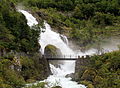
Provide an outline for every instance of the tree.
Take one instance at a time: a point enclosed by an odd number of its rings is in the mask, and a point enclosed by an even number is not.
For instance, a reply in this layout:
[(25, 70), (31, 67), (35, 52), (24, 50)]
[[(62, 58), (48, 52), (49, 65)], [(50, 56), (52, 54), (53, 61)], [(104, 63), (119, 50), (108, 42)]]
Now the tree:
[(94, 14), (95, 12), (94, 5), (90, 4), (80, 4), (82, 5), (77, 5), (74, 10), (74, 17), (76, 18), (83, 19), (87, 19), (91, 18)]
[(106, 14), (98, 12), (97, 12), (93, 18), (93, 22), (97, 25), (105, 26), (108, 25), (113, 25), (114, 21), (114, 16), (110, 14)]

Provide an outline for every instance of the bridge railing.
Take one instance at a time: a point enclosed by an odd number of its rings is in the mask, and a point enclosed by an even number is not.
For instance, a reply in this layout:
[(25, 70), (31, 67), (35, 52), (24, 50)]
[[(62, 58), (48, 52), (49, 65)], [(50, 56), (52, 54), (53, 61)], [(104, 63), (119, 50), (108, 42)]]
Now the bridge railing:
[(63, 56), (59, 55), (52, 55), (54, 56), (50, 55), (44, 55), (45, 58), (81, 58), (92, 57), (88, 55), (80, 56), (82, 55), (61, 55)]
[(50, 55), (46, 55), (43, 57), (50, 58), (75, 58), (79, 56), (76, 55), (52, 55), (54, 56)]

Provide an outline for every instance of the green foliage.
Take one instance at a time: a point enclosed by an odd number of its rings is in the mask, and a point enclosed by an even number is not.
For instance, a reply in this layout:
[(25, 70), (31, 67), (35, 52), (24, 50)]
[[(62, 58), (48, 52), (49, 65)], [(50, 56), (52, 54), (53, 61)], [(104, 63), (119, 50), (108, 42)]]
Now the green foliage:
[[(8, 55), (9, 56), (0, 57), (0, 87), (3, 88), (20, 88), (26, 85), (24, 84), (27, 83), (36, 82), (37, 80), (41, 80), (45, 79), (48, 75), (47, 70), (48, 65), (47, 61), (43, 60), (44, 59), (40, 57), (40, 53), (36, 54), (32, 54), (32, 56), (31, 57), (27, 56), (18, 56), (17, 54), (17, 57), (19, 57), (20, 63), (19, 68), (15, 60), (15, 57), (12, 56), (12, 57)], [(42, 86), (42, 85), (43, 84), (39, 85), (37, 86)], [(20, 69), (18, 72), (18, 68)], [(24, 55), (26, 55), (25, 52)], [(45, 87), (41, 87), (43, 88)]]
[(21, 57), (21, 59), (22, 69), (20, 70), (22, 70), (21, 73), (21, 74), (27, 82), (31, 82), (37, 80), (41, 80), (45, 77), (47, 76), (44, 74), (44, 71), (47, 69), (45, 68), (47, 65), (47, 63), (40, 61), (39, 56), (37, 57), (38, 56), (34, 57), (30, 57), (32, 58), (25, 57)]
[(58, 0), (60, 1), (52, 0), (26, 0), (28, 3), (28, 5), (33, 6), (37, 6), (39, 8), (50, 8), (48, 7), (57, 8), (59, 10), (68, 10), (66, 11), (71, 10), (74, 8), (73, 4), (73, 0), (72, 1), (70, 0)]
[[(22, 71), (21, 73), (22, 75), (25, 79), (25, 80), (30, 79), (32, 79), (33, 76), (38, 75), (36, 73), (36, 69), (34, 68), (34, 64), (33, 60), (30, 59), (26, 57), (21, 57)], [(34, 79), (34, 78), (33, 77), (33, 79)]]
[(94, 17), (93, 18), (94, 23), (97, 25), (105, 26), (108, 25), (113, 25), (114, 21), (114, 16), (110, 14), (108, 14), (96, 13)]
[(22, 86), (24, 86), (25, 82), (23, 78), (20, 74), (15, 71), (11, 69), (10, 68), (11, 64), (12, 66), (12, 62), (11, 61), (7, 59), (3, 59), (2, 61), (1, 59), (0, 66), (0, 87), (3, 88), (18, 88)]
[(11, 50), (21, 51), (25, 52), (29, 52), (38, 51), (39, 49), (38, 39), (40, 31), (41, 30), (33, 30), (28, 27), (27, 22), (25, 18), (21, 13), (17, 12), (16, 11), (14, 6), (11, 5), (14, 5), (11, 0), (7, 2), (5, 1), (7, 0), (3, 0), (1, 1), (0, 2), (0, 8), (1, 6), (0, 15), (0, 30), (1, 28), (0, 33), (0, 46), (4, 46), (3, 47), (8, 49)]
[(20, 76), (15, 72), (14, 71), (5, 69), (4, 73), (2, 74), (4, 75), (6, 80), (8, 84), (13, 86), (14, 88), (18, 88), (22, 86), (24, 86), (25, 83), (23, 78)]
[[(90, 67), (88, 67), (88, 69), (84, 72), (82, 76), (82, 80), (84, 80), (82, 83), (88, 86), (89, 83), (85, 84), (86, 82), (84, 82), (86, 80), (88, 82), (89, 81), (95, 86), (92, 88), (96, 87), (94, 88), (116, 88), (120, 86), (119, 84), (120, 78), (119, 80), (120, 74), (119, 75), (120, 69), (120, 51), (115, 51), (113, 52), (104, 54), (104, 55), (97, 56), (96, 54), (96, 56), (92, 56), (90, 59), (92, 60), (92, 63)], [(93, 69), (95, 70), (90, 70), (90, 68)]]
[(80, 19), (86, 19), (90, 18), (94, 15), (95, 11), (94, 5), (92, 4), (80, 4), (82, 5), (77, 5), (74, 10), (74, 17)]
[[(85, 47), (86, 46), (90, 47), (89, 46), (89, 45), (99, 41), (101, 36), (112, 35), (118, 33), (119, 33), (119, 28), (120, 20), (119, 22), (120, 8), (120, 4), (119, 0), (58, 0), (24, 0), (23, 2), (28, 4), (26, 5), (33, 9), (37, 12), (39, 12), (44, 15), (42, 16), (40, 16), (44, 19), (52, 26), (52, 28), (56, 29), (58, 32), (63, 33), (68, 36), (71, 40), (75, 40), (76, 43), (77, 41), (77, 45)], [(114, 31), (115, 33), (111, 33)], [(109, 29), (109, 34), (108, 32)], [(115, 32), (116, 30), (117, 32)]]
[[(66, 35), (78, 45), (83, 47), (95, 43), (99, 41), (100, 43), (101, 39), (100, 41), (101, 36), (107, 36), (112, 35), (115, 33), (111, 33), (116, 31), (115, 35), (117, 33), (119, 33), (119, 23), (120, 23), (118, 19), (119, 19), (119, 16), (113, 15), (115, 14), (100, 12), (101, 11), (96, 11), (96, 6), (95, 4), (100, 1), (97, 1), (97, 2), (90, 4), (92, 3), (84, 3), (80, 4), (80, 3), (75, 6), (74, 10), (70, 11), (67, 12), (67, 11), (60, 10), (60, 11), (56, 8), (51, 7), (47, 8), (41, 8), (36, 10), (36, 12), (39, 12), (45, 16), (40, 16), (44, 19), (47, 20), (47, 21), (52, 27), (53, 28), (57, 30), (57, 31)], [(109, 33), (108, 31), (109, 29)]]

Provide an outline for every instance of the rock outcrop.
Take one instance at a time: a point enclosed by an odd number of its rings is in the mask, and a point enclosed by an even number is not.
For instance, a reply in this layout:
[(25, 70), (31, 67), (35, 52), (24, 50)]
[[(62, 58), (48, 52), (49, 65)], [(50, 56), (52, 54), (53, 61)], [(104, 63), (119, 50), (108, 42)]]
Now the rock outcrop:
[(45, 52), (44, 50), (45, 57), (60, 57), (62, 55), (60, 49), (59, 49), (52, 45), (49, 45), (45, 47)]
[(37, 74), (37, 76), (34, 76), (36, 77), (32, 79), (37, 80), (42, 80), (47, 78), (51, 73), (49, 64), (46, 58), (42, 57), (42, 56), (41, 54), (36, 52), (37, 53), (31, 53), (27, 54), (22, 52), (17, 53), (19, 52), (10, 52), (7, 56), (8, 58), (10, 54), (12, 57), (11, 61), (12, 63), (9, 67), (9, 68), (18, 72), (22, 74), (25, 79), (25, 80), (29, 80), (32, 78), (26, 74), (29, 74), (25, 72), (27, 71), (35, 69), (37, 71), (30, 73), (33, 74)]
[(89, 58), (91, 57), (87, 56), (86, 57), (82, 56), (84, 57), (78, 57), (78, 59), (76, 61), (75, 71), (74, 75), (73, 80), (80, 81), (78, 80), (82, 79), (83, 74), (85, 71), (86, 69), (87, 71), (87, 66), (88, 68), (91, 63), (91, 60)]

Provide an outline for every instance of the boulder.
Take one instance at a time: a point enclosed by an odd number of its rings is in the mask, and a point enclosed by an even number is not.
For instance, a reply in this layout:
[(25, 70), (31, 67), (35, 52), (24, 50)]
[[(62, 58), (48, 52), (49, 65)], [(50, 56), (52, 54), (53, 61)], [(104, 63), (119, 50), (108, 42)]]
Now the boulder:
[(70, 78), (68, 77), (74, 78), (74, 73), (70, 73), (72, 74), (68, 74), (64, 77), (68, 78)]
[(85, 70), (85, 71), (82, 76), (81, 79), (84, 80), (90, 81), (93, 82), (96, 76), (96, 71), (93, 69), (89, 69)]
[(49, 45), (45, 47), (45, 52), (44, 50), (45, 57), (50, 57), (48, 58), (55, 57), (60, 57), (61, 55), (61, 51), (59, 49), (52, 45)]

